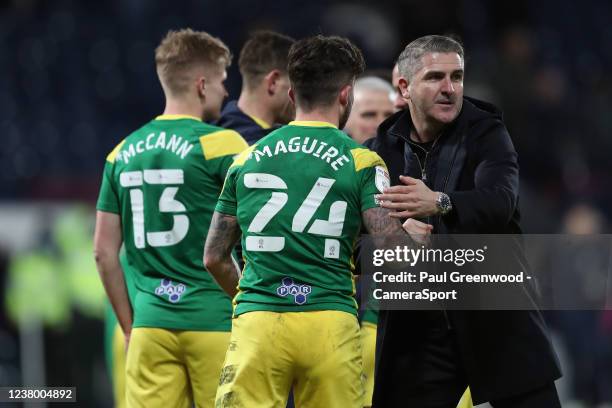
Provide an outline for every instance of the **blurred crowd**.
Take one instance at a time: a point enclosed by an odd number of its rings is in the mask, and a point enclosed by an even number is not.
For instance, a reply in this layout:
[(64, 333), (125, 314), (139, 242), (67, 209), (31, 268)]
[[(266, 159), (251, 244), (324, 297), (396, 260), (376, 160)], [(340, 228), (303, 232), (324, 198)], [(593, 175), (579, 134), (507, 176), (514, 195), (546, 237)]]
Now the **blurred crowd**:
[[(501, 106), (520, 155), (524, 187), (533, 191), (534, 200), (544, 199), (557, 214), (560, 210), (553, 202), (561, 197), (591, 200), (596, 203), (606, 203), (605, 179), (612, 121), (607, 113), (612, 85), (606, 69), (612, 65), (612, 32), (607, 23), (612, 13), (612, 5), (603, 1), (570, 2), (492, 2), (473, 0), (457, 3), (438, 0), (424, 4), (385, 0), (372, 4), (313, 1), (301, 6), (299, 19), (294, 18), (295, 9), (286, 4), (269, 1), (258, 2), (258, 7), (245, 7), (240, 1), (227, 1), (222, 8), (209, 1), (164, 5), (138, 1), (106, 2), (92, 6), (70, 1), (6, 3), (0, 14), (0, 36), (3, 44), (0, 71), (5, 79), (0, 85), (0, 103), (4, 113), (0, 123), (3, 139), (0, 197), (12, 199), (45, 198), (76, 198), (93, 199), (100, 173), (99, 159), (127, 132), (162, 109), (151, 57), (153, 46), (167, 29), (184, 26), (203, 27), (223, 38), (236, 53), (249, 30), (265, 26), (298, 37), (317, 32), (347, 34), (363, 48), (369, 69), (388, 69), (407, 40), (429, 32), (456, 33), (468, 48), (466, 93), (488, 98)], [(239, 81), (234, 64), (228, 80), (230, 95), (239, 92)], [(535, 227), (545, 229), (551, 225), (539, 225)]]
[[(612, 62), (612, 30), (607, 22), (612, 15), (612, 4), (604, 1), (541, 1), (489, 2), (482, 0), (468, 0), (459, 3), (440, 0), (424, 3), (383, 0), (374, 4), (313, 1), (299, 7), (300, 18), (295, 18), (296, 9), (282, 2), (260, 1), (256, 6), (245, 6), (241, 1), (225, 1), (222, 8), (209, 1), (162, 5), (134, 0), (125, 2), (105, 2), (93, 6), (71, 1), (42, 2), (32, 1), (5, 2), (0, 11), (0, 38), (4, 47), (0, 57), (0, 105), (3, 111), (0, 128), (2, 134), (0, 199), (94, 199), (100, 176), (101, 160), (114, 144), (140, 123), (158, 113), (163, 107), (151, 56), (155, 44), (167, 29), (188, 26), (202, 28), (223, 38), (235, 55), (250, 30), (266, 27), (297, 37), (319, 32), (350, 36), (364, 51), (369, 71), (387, 71), (407, 41), (425, 33), (452, 33), (462, 39), (468, 49), (466, 93), (492, 101), (502, 108), (511, 134), (519, 152), (524, 200), (530, 202), (525, 213), (528, 232), (553, 232), (558, 217), (569, 203), (583, 200), (598, 206), (609, 216), (609, 190), (605, 188), (609, 166), (606, 154), (612, 146), (612, 118), (606, 114), (612, 98), (612, 80), (607, 73)], [(241, 89), (235, 63), (226, 82), (231, 96)]]

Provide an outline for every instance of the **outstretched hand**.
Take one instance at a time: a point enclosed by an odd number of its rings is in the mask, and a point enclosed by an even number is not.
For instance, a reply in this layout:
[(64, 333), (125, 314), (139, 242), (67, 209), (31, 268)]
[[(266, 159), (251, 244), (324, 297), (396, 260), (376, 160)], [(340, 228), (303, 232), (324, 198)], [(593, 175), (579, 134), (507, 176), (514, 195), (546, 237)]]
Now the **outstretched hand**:
[(384, 193), (376, 196), (377, 199), (381, 201), (379, 206), (396, 211), (389, 214), (391, 217), (400, 218), (422, 218), (437, 214), (439, 211), (436, 205), (436, 201), (439, 193), (433, 191), (427, 187), (423, 181), (410, 177), (404, 176), (400, 176), (400, 181), (404, 184), (394, 186), (384, 189)]

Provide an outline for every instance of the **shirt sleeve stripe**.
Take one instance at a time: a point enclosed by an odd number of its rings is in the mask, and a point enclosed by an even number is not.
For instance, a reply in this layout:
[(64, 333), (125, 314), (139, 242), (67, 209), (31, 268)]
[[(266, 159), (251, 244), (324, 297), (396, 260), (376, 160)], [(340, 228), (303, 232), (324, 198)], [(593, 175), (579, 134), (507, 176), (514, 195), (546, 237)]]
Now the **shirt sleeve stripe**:
[(355, 168), (357, 172), (363, 169), (376, 166), (382, 166), (386, 169), (386, 165), (383, 161), (378, 154), (366, 148), (356, 148), (350, 150), (353, 157)]
[(256, 144), (249, 147), (245, 150), (240, 153), (235, 159), (230, 168), (243, 165), (249, 157), (254, 149), (255, 149), (257, 145)]
[(231, 155), (235, 155), (245, 150), (248, 146), (248, 145), (239, 133), (227, 129), (214, 132), (200, 137), (200, 142), (205, 159), (210, 160), (221, 157)]
[(124, 143), (125, 143), (125, 139), (119, 143), (107, 156), (106, 159), (108, 162), (112, 163), (114, 162), (116, 157)]

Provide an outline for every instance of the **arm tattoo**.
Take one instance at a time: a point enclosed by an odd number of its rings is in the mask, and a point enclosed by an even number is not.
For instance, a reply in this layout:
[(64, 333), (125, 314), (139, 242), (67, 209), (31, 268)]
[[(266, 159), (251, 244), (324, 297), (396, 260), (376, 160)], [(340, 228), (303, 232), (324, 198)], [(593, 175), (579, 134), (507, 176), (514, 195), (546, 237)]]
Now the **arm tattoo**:
[(205, 257), (205, 266), (219, 285), (229, 296), (233, 298), (237, 291), (240, 273), (237, 265), (233, 260), (231, 256), (231, 252), (240, 237), (240, 230), (238, 226), (236, 217), (214, 212), (205, 245), (204, 253)]
[(362, 213), (362, 219), (365, 227), (368, 233), (374, 236), (389, 235), (404, 235), (406, 234), (402, 227), (401, 223), (398, 219), (390, 217), (389, 214), (390, 210), (382, 207), (375, 207), (367, 210)]
[(390, 248), (397, 245), (414, 246), (419, 245), (405, 232), (399, 219), (390, 217), (389, 214), (391, 210), (380, 207), (375, 207), (362, 212), (362, 218), (366, 231), (372, 236), (372, 242), (376, 248)]
[(241, 234), (236, 218), (237, 217), (219, 213), (215, 211), (212, 218), (205, 247), (205, 253), (212, 253), (219, 254), (223, 256), (230, 256), (232, 250), (239, 239)]

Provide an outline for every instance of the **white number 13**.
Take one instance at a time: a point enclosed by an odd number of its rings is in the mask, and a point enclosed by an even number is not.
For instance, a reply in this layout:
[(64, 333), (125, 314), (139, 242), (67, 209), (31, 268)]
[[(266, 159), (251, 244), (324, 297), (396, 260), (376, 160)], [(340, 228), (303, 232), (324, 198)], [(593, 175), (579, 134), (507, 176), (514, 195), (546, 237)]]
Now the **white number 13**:
[[(149, 170), (124, 172), (120, 174), (120, 186), (130, 189), (130, 199), (133, 218), (133, 225), (134, 243), (137, 248), (145, 248), (144, 198), (142, 188), (130, 188), (132, 187), (139, 187), (145, 184), (159, 184), (163, 185), (184, 183), (184, 174), (182, 169), (165, 169), (163, 170)], [(161, 247), (174, 245), (184, 239), (187, 234), (189, 226), (189, 220), (186, 214), (173, 214), (174, 225), (171, 230), (146, 233), (146, 243), (154, 247)], [(163, 191), (158, 204), (159, 211), (163, 213), (170, 213), (185, 212), (186, 208), (182, 203), (174, 199), (179, 187), (166, 187)]]

